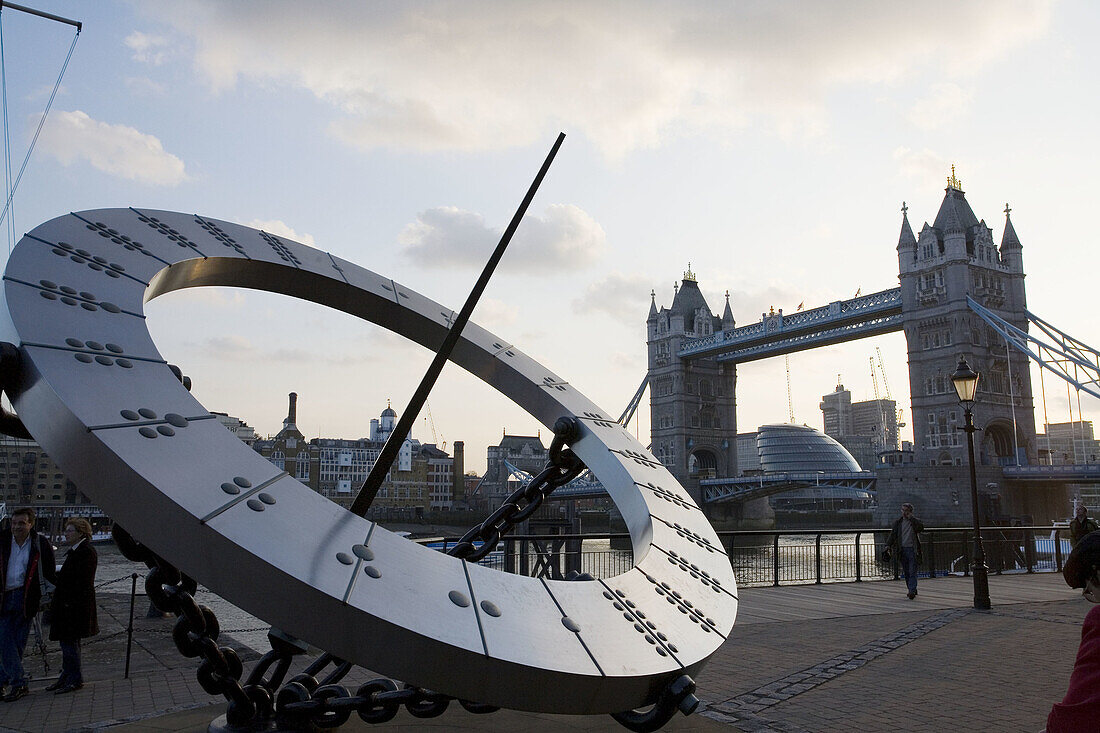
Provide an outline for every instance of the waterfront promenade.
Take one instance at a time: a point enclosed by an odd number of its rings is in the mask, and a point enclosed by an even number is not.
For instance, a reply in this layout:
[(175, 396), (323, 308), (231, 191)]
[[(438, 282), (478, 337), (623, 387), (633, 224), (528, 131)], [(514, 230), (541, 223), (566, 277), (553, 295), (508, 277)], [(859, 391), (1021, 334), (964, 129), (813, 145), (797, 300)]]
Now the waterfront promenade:
[[(741, 589), (739, 618), (730, 638), (698, 676), (700, 712), (688, 717), (676, 716), (665, 731), (762, 731), (808, 732), (985, 730), (1035, 732), (1042, 730), (1050, 705), (1064, 694), (1080, 636), (1080, 624), (1090, 605), (1063, 583), (1060, 573), (990, 576), (991, 613), (971, 610), (972, 580), (955, 576), (921, 581), (918, 598), (907, 601), (902, 582), (886, 581)], [(45, 679), (33, 683), (30, 697), (0, 706), (0, 731), (201, 731), (224, 710), (224, 703), (202, 691), (195, 678), (196, 661), (181, 658), (167, 635), (174, 620), (138, 618), (130, 680), (122, 680), (125, 634), (86, 646), (88, 685), (77, 693), (59, 696), (44, 692)], [(403, 711), (391, 722), (373, 727), (353, 718), (342, 730), (516, 731), (625, 731), (608, 716), (553, 716), (506, 711), (475, 717), (453, 704), (441, 717), (421, 721)], [(124, 627), (129, 598), (121, 595), (101, 596), (101, 623), (106, 637)], [(28, 664), (32, 675), (42, 675), (41, 660), (32, 657)], [(352, 688), (370, 676), (364, 672), (347, 682)], [(50, 655), (56, 673), (59, 655)]]

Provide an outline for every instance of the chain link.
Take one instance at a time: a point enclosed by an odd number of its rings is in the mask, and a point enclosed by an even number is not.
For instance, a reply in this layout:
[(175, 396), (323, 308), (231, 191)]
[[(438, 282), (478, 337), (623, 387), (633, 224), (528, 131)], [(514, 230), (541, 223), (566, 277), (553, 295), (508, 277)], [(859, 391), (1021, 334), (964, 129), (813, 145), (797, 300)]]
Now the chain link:
[(245, 725), (255, 717), (257, 705), (245, 692), (240, 682), (243, 666), (235, 650), (217, 644), (219, 628), (216, 616), (209, 607), (197, 603), (194, 599), (197, 583), (135, 540), (117, 523), (113, 529), (113, 536), (120, 550), (128, 559), (146, 564), (150, 569), (145, 582), (146, 594), (159, 610), (176, 614), (177, 620), (172, 635), (178, 650), (186, 657), (203, 657), (196, 676), (200, 684), (208, 694), (221, 694), (228, 699), (227, 722), (231, 725)]
[(549, 464), (526, 486), (516, 490), (483, 522), (466, 533), (447, 554), (472, 562), (478, 562), (490, 554), (496, 547), (502, 536), (535, 513), (549, 495), (557, 488), (576, 478), (585, 468), (584, 463), (565, 445), (576, 441), (579, 437), (579, 425), (574, 417), (562, 417), (555, 423), (554, 430), (555, 435), (549, 450)]

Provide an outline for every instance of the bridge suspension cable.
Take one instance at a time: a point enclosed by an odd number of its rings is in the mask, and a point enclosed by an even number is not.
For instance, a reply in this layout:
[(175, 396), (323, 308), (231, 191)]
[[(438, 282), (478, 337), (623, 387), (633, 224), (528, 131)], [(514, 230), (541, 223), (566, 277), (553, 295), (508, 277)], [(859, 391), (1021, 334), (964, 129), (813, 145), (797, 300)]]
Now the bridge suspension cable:
[[(2, 98), (4, 135), (5, 203), (0, 216), (0, 226), (7, 218), (8, 224), (9, 254), (16, 235), (14, 215), (10, 215), (15, 194), (40, 135), (74, 51), (82, 29), (82, 23), (74, 20), (4, 1), (0, 3), (0, 94)], [(76, 29), (73, 39), (21, 165), (17, 174), (12, 176), (12, 156), (8, 115), (8, 96), (6, 62), (2, 41), (3, 17), (2, 11), (3, 7), (69, 25)]]
[(644, 377), (636, 392), (619, 418), (617, 422), (622, 426), (626, 427), (638, 408), (649, 381), (648, 372)]
[(1007, 344), (1022, 352), (1078, 390), (1100, 399), (1100, 351), (1071, 336), (1029, 311), (1025, 311), (1029, 322), (1035, 326), (1053, 343), (1049, 343), (1020, 329), (983, 306), (968, 295), (966, 304), (1005, 340)]

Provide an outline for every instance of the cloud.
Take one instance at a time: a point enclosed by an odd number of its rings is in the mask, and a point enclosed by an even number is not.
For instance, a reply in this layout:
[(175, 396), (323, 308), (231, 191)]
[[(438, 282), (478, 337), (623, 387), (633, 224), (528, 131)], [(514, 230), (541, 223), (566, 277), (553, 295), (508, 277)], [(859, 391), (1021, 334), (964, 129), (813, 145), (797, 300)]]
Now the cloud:
[[(265, 348), (258, 346), (246, 337), (234, 335), (209, 337), (190, 347), (198, 354), (225, 362), (244, 363), (264, 366), (319, 363), (322, 358), (315, 350), (287, 347)], [(322, 359), (327, 366), (357, 366), (373, 361), (370, 357), (356, 353), (326, 352)]]
[(613, 273), (602, 280), (589, 285), (581, 296), (573, 300), (571, 304), (573, 311), (580, 314), (588, 314), (594, 312), (601, 312), (624, 324), (636, 326), (644, 321), (647, 313), (653, 284), (652, 279), (637, 275), (627, 275), (619, 273)]
[(567, 0), (551, 3), (416, 1), (394, 4), (332, 2), (198, 0), (184, 4), (156, 5), (157, 21), (167, 21), (193, 41), (196, 67), (215, 90), (227, 90), (239, 83), (274, 83), (305, 90), (332, 108), (338, 118), (329, 124), (330, 134), (360, 149), (393, 148), (416, 151), (497, 149), (534, 143), (562, 129), (584, 133), (610, 159), (658, 144), (673, 136), (703, 130), (720, 140), (749, 124), (785, 135), (816, 135), (828, 126), (829, 95), (855, 84), (889, 85), (933, 69), (952, 78), (978, 73), (985, 64), (1043, 35), (1049, 27), (1051, 0), (936, 0), (922, 4), (919, 12), (904, 4), (864, 0), (845, 2), (733, 3), (640, 1), (628, 5)]
[(174, 186), (188, 180), (183, 160), (165, 151), (160, 139), (127, 126), (96, 121), (83, 111), (56, 111), (48, 120), (39, 143), (42, 149), (67, 166), (78, 160), (85, 160), (95, 168), (111, 175), (152, 185)]
[(916, 151), (904, 146), (898, 146), (891, 155), (898, 167), (898, 172), (904, 177), (916, 180), (920, 186), (934, 186), (940, 184), (944, 179), (944, 172), (950, 169), (951, 161), (939, 154), (926, 148), (920, 151)]
[(908, 111), (907, 118), (917, 127), (924, 130), (930, 130), (947, 126), (966, 115), (973, 100), (973, 91), (966, 90), (954, 83), (940, 83), (932, 85), (926, 97), (917, 100)]
[(165, 92), (165, 87), (161, 84), (152, 80), (147, 77), (127, 77), (124, 83), (131, 94), (137, 96), (162, 96)]
[(284, 222), (280, 220), (263, 220), (255, 219), (243, 225), (255, 229), (259, 229), (272, 234), (283, 237), (313, 247), (317, 247), (313, 236), (307, 233), (299, 234)]
[(133, 51), (133, 59), (138, 62), (150, 64), (155, 66), (160, 65), (168, 58), (169, 40), (163, 36), (151, 35), (135, 31), (124, 39), (125, 45)]
[(519, 311), (517, 307), (496, 299), (484, 298), (479, 301), (473, 316), (477, 324), (493, 332), (517, 322), (519, 317)]
[[(579, 207), (561, 204), (548, 206), (542, 217), (529, 214), (524, 218), (506, 252), (500, 266), (504, 270), (534, 274), (580, 270), (594, 262), (605, 250), (606, 236), (601, 226)], [(503, 229), (488, 226), (481, 215), (452, 207), (436, 207), (420, 213), (416, 221), (407, 225), (399, 235), (398, 240), (404, 247), (404, 254), (420, 266), (435, 268), (462, 267), (481, 268), (490, 256), (503, 233)]]
[(245, 295), (241, 290), (225, 287), (195, 287), (173, 291), (166, 295), (172, 302), (181, 305), (191, 305), (218, 308), (244, 308), (248, 303)]

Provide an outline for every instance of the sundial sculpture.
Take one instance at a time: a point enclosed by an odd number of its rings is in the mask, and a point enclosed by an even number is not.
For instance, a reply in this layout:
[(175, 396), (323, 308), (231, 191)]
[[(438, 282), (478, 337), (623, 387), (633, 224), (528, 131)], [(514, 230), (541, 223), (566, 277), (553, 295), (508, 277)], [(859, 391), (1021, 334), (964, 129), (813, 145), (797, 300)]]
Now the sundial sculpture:
[(629, 527), (634, 559), (633, 569), (612, 578), (559, 581), (506, 574), (413, 543), (335, 504), (280, 470), (232, 435), (191, 395), (157, 349), (146, 326), (143, 302), (186, 287), (227, 286), (266, 290), (330, 307), (377, 324), (435, 351), (448, 334), (455, 312), (383, 275), (280, 236), (199, 215), (131, 208), (80, 211), (48, 221), (25, 235), (11, 253), (3, 279), (0, 340), (8, 343), (3, 386), (25, 427), (76, 484), (140, 543), (222, 597), (286, 632), (349, 662), (452, 697), (520, 710), (576, 714), (615, 713), (654, 704), (672, 681), (699, 670), (732, 631), (737, 607), (736, 581), (727, 555), (705, 516), (671, 474), (625, 429), (565, 380), (503, 339), (469, 322), (449, 358), (514, 401), (547, 427), (570, 415), (580, 427), (570, 447), (604, 485)]

